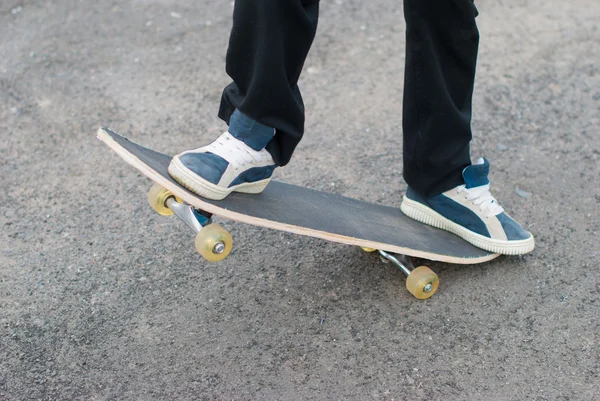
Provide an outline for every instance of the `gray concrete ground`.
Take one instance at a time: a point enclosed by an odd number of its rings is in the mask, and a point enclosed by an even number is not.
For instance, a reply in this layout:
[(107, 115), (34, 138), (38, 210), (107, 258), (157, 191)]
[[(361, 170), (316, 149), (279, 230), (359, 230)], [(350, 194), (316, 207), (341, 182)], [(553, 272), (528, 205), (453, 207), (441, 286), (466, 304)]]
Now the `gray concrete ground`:
[[(482, 40), (475, 98), (473, 156), (484, 155), (491, 159), (493, 191), (508, 210), (537, 236), (537, 250), (525, 257), (503, 257), (486, 265), (462, 266), (425, 262), (440, 274), (441, 290), (429, 301), (417, 301), (405, 289), (402, 273), (355, 248), (225, 221), (234, 236), (236, 248), (225, 262), (214, 265), (203, 262), (192, 247), (192, 234), (178, 221), (156, 215), (144, 201), (150, 183), (94, 138), (97, 127), (103, 123), (152, 148), (171, 153), (207, 143), (225, 128), (215, 116), (222, 86), (228, 82), (223, 67), (232, 7), (231, 1), (153, 0), (1, 0), (0, 9), (0, 399), (350, 399), (422, 399), (579, 400), (600, 399), (600, 284), (598, 280), (600, 214), (600, 2), (583, 0), (560, 1), (510, 0), (479, 3)], [(401, 178), (401, 114), (404, 38), (401, 6), (393, 0), (340, 0), (323, 2), (320, 30), (301, 81), (307, 106), (307, 134), (290, 165), (277, 173), (280, 180), (390, 205), (399, 205), (405, 186)]]

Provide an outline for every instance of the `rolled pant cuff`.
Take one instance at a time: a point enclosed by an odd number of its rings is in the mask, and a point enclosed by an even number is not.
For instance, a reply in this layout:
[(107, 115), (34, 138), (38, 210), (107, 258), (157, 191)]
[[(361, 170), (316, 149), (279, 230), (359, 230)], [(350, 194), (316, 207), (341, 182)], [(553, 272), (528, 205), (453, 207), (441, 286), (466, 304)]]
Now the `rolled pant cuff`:
[(275, 129), (260, 123), (236, 109), (231, 116), (229, 122), (229, 133), (238, 139), (243, 141), (248, 146), (257, 151), (264, 149), (274, 136), (275, 134)]

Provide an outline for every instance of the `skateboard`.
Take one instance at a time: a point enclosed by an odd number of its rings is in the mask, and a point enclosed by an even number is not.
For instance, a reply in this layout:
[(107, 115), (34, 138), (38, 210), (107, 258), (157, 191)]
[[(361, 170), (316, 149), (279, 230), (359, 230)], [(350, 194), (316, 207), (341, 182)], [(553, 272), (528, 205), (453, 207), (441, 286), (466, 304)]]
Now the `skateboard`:
[(365, 251), (377, 253), (384, 262), (389, 262), (397, 267), (407, 276), (406, 287), (418, 299), (427, 299), (435, 293), (439, 284), (439, 277), (427, 266), (414, 267), (411, 257), (456, 264), (475, 264), (489, 261), (499, 256), (477, 248), (451, 233), (415, 221), (405, 216), (398, 207), (390, 207), (349, 198), (343, 196), (279, 182), (272, 180), (261, 194), (249, 194), (233, 193), (223, 200), (215, 201), (196, 196), (171, 178), (167, 169), (172, 157), (141, 146), (105, 127), (101, 127), (97, 133), (97, 137), (128, 163), (154, 182), (148, 193), (148, 201), (152, 208), (161, 215), (176, 215), (197, 234), (194, 241), (196, 250), (208, 261), (216, 262), (225, 259), (232, 249), (232, 238), (229, 232), (213, 221), (214, 216), (248, 224), (360, 247)]

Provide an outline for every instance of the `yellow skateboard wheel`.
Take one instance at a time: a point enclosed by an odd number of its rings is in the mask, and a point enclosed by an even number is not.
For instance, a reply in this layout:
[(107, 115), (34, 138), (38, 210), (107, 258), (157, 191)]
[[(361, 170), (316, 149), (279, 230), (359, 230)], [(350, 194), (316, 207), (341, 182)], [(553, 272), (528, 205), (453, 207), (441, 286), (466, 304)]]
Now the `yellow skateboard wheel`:
[(175, 197), (172, 193), (158, 184), (155, 183), (151, 188), (148, 193), (148, 202), (153, 209), (159, 214), (165, 216), (173, 215), (173, 211), (167, 207), (166, 203), (167, 199), (171, 197)]
[(426, 266), (419, 266), (412, 271), (407, 278), (406, 282), (406, 286), (409, 292), (419, 299), (428, 299), (437, 291), (439, 284), (439, 279), (436, 273)]
[(227, 257), (231, 251), (232, 247), (232, 238), (229, 232), (219, 225), (213, 223), (202, 228), (197, 234), (195, 238), (195, 247), (197, 251), (202, 257), (208, 261), (213, 262), (221, 261)]

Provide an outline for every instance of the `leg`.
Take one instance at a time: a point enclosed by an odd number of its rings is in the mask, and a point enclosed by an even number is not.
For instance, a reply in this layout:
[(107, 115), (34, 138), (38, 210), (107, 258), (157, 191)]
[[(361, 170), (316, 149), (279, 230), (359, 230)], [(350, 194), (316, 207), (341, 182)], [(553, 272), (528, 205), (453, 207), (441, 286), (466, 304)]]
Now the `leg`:
[(522, 254), (534, 250), (534, 237), (509, 216), (491, 194), (488, 176), (490, 164), (483, 158), (471, 166), (469, 147), (471, 136), (471, 107), (479, 36), (475, 21), (477, 11), (472, 0), (404, 0), (405, 17), (407, 24), (406, 65), (403, 119), (404, 141), (404, 177), (409, 186), (400, 208), (408, 217), (453, 232), (474, 245), (495, 253)]
[(215, 200), (223, 199), (232, 192), (259, 193), (266, 187), (275, 168), (288, 163), (295, 148), (302, 136), (304, 128), (304, 107), (297, 83), (304, 63), (316, 32), (319, 6), (318, 0), (236, 0), (235, 4), (232, 29), (225, 68), (234, 81), (223, 92), (219, 116), (229, 124), (229, 130), (209, 145), (182, 153), (174, 157), (169, 167), (169, 172), (176, 181), (198, 195)]
[[(233, 112), (238, 110), (251, 119), (276, 130), (276, 135), (268, 144), (267, 148), (279, 166), (287, 164), (304, 131), (304, 106), (297, 83), (306, 58), (315, 36), (318, 18), (319, 4), (318, 0), (237, 0), (235, 4), (234, 19), (227, 56), (227, 71), (233, 81), (223, 92), (219, 116), (228, 123)], [(267, 143), (256, 144), (264, 147)]]
[(404, 178), (411, 188), (425, 196), (437, 195), (462, 183), (462, 170), (470, 164), (469, 143), (471, 139), (471, 106), (479, 37), (475, 19), (477, 12), (472, 0), (404, 0), (404, 10), (407, 27), (405, 81), (403, 110), (404, 152)]

